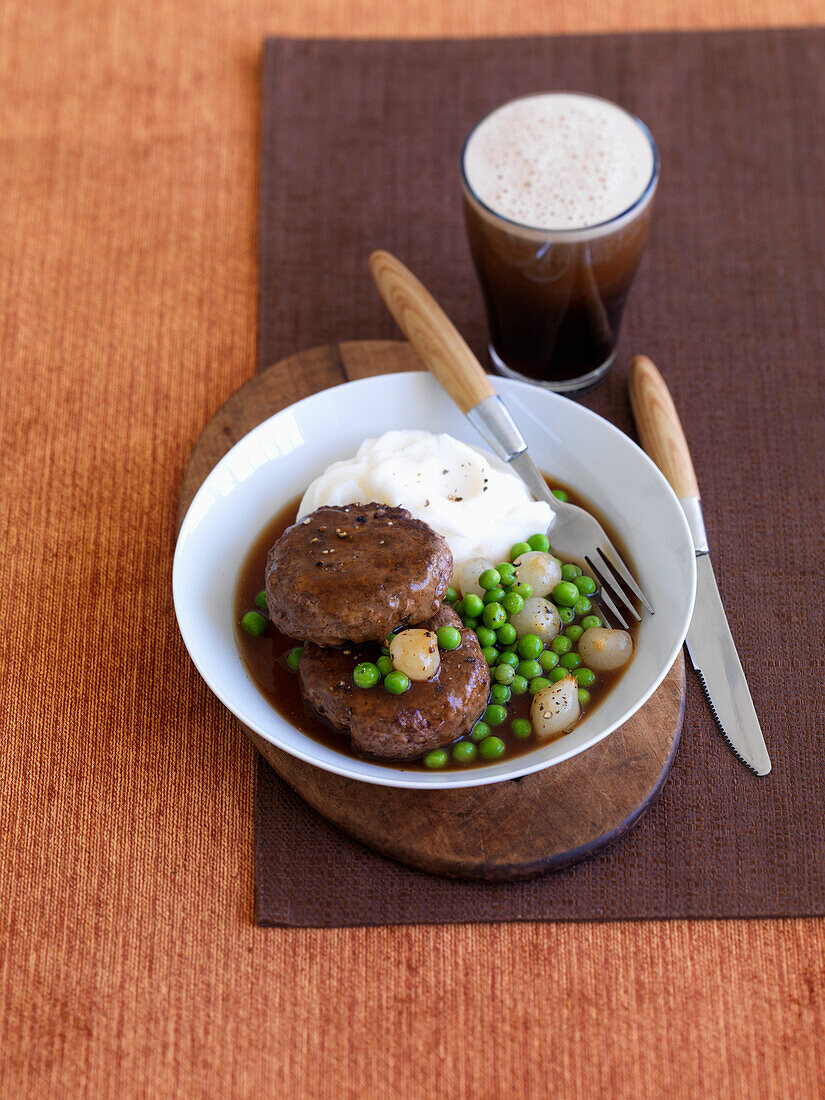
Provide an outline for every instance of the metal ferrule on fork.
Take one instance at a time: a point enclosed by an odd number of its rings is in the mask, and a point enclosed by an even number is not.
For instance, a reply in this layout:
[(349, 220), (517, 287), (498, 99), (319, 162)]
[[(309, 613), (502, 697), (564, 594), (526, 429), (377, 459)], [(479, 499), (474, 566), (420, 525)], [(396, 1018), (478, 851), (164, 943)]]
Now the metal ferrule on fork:
[(507, 462), (527, 450), (527, 444), (499, 395), (491, 395), (480, 402), (468, 411), (467, 416), (470, 421), (496, 453)]

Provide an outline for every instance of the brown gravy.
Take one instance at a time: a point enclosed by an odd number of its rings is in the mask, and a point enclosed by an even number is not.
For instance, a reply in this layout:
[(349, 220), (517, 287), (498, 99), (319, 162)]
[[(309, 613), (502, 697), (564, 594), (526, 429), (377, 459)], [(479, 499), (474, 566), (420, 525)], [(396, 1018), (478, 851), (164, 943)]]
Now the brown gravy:
[[(243, 615), (254, 608), (255, 595), (263, 589), (267, 555), (270, 548), (286, 529), (295, 522), (300, 497), (288, 503), (272, 518), (255, 539), (241, 567), (234, 594), (233, 618), (238, 649), (250, 676), (261, 692), (286, 721), (311, 738), (335, 750), (359, 759), (365, 758), (352, 747), (349, 735), (330, 728), (303, 701), (300, 691), (298, 674), (291, 670), (286, 661), (286, 653), (302, 643), (279, 632), (271, 623), (262, 637), (252, 637), (239, 626)], [(507, 706), (508, 720), (491, 731), (505, 743), (506, 753), (499, 760), (511, 759), (535, 750), (540, 744), (534, 736), (524, 740), (515, 739), (509, 725), (516, 718), (529, 718), (532, 699), (526, 692), (523, 696), (512, 696)], [(622, 541), (601, 514), (572, 490), (554, 481), (552, 486), (564, 489), (571, 503), (584, 507), (598, 518), (624, 559), (630, 560)], [(614, 673), (600, 673), (596, 683), (589, 689), (591, 698), (585, 713), (591, 714), (626, 670), (622, 669)], [(407, 770), (428, 771), (420, 761), (397, 762), (381, 760), (382, 765)], [(465, 770), (486, 766), (488, 762), (477, 760), (472, 764), (455, 764), (451, 761), (444, 770)], [(374, 643), (372, 656), (361, 655), (358, 660), (377, 659), (382, 650)], [(366, 654), (370, 643), (358, 649)]]

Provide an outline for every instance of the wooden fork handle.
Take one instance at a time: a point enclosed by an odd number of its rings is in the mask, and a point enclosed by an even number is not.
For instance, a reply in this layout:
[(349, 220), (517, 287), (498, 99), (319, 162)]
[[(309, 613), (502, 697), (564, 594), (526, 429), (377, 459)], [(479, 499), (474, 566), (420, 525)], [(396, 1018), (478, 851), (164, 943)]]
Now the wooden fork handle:
[(397, 259), (386, 251), (379, 250), (372, 253), (369, 260), (371, 273), (381, 296), (401, 329), (424, 363), (459, 407), (465, 414), (495, 392), (487, 374), (458, 331), (432, 296), (415, 276)]
[(629, 387), (631, 406), (643, 448), (658, 466), (679, 498), (701, 497), (689, 449), (675, 405), (664, 380), (652, 361), (640, 354), (631, 360)]

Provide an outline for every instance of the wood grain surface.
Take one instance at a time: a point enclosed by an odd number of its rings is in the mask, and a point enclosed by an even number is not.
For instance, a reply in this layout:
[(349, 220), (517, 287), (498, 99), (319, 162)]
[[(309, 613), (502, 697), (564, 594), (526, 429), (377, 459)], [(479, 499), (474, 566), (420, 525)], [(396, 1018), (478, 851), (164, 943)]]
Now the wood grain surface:
[(629, 378), (629, 394), (641, 445), (658, 466), (679, 498), (692, 497), (700, 498), (700, 494), (689, 446), (674, 401), (659, 371), (649, 358), (638, 354), (631, 360)]
[[(274, 769), (316, 810), (359, 841), (387, 856), (431, 873), (487, 881), (516, 880), (563, 867), (586, 857), (625, 834), (651, 806), (662, 787), (676, 751), (685, 703), (684, 659), (682, 652), (659, 690), (631, 720), (593, 748), (568, 761), (514, 781), (455, 791), (427, 792), (370, 786), (325, 772), (287, 754), (244, 726), (248, 736)], [(423, 368), (409, 344), (392, 341), (361, 341), (307, 350), (269, 367), (243, 386), (212, 418), (194, 447), (184, 475), (178, 510), (179, 524), (197, 489), (218, 460), (236, 441), (272, 413), (308, 395), (351, 378)]]
[(0, 1036), (0, 1092), (5, 1097), (424, 1097), (813, 1098), (825, 1093), (825, 939), (823, 920), (509, 925), (262, 931), (253, 925), (251, 746), (196, 676), (177, 635), (169, 587), (177, 495), (188, 454), (209, 416), (254, 372), (259, 62), (262, 35), (481, 35), (823, 22), (821, 0), (657, 0), (503, 4), (498, 0), (398, 2), (179, 0), (172, 2), (10, 0), (0, 7), (0, 192), (0, 414), (4, 456), (0, 580), (6, 626), (0, 644)]
[(383, 300), (404, 334), (418, 353), (422, 361), (435, 376), (462, 412), (467, 413), (482, 401), (496, 394), (489, 376), (443, 309), (413, 273), (393, 255), (379, 249), (370, 256), (370, 271)]

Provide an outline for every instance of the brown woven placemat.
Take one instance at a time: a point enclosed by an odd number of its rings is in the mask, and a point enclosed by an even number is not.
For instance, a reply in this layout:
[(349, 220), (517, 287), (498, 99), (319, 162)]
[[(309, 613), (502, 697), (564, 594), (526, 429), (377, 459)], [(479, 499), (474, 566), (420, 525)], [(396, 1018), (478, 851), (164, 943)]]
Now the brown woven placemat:
[(616, 369), (584, 403), (632, 434), (625, 368), (630, 354), (643, 350), (657, 362), (669, 382), (694, 452), (716, 571), (775, 766), (771, 777), (758, 780), (737, 764), (723, 743), (692, 674), (681, 746), (665, 791), (648, 817), (621, 843), (586, 863), (530, 883), (489, 886), (439, 880), (390, 863), (338, 833), (299, 800), (261, 760), (257, 765), (255, 837), (257, 918), (261, 924), (314, 926), (503, 920), (820, 915), (825, 912), (825, 801), (821, 643), (825, 630), (821, 593), (825, 421), (825, 207), (825, 31), (791, 30), (435, 42), (268, 40), (265, 47), (260, 219), (259, 366), (306, 347), (349, 339), (398, 336), (368, 277), (366, 258), (374, 246), (391, 249), (424, 280), (480, 354), (485, 346), (483, 311), (465, 243), (457, 178), (459, 147), (470, 126), (496, 104), (533, 89), (568, 88), (606, 95), (635, 111), (650, 125), (660, 146), (663, 170), (650, 244), (628, 307)]

